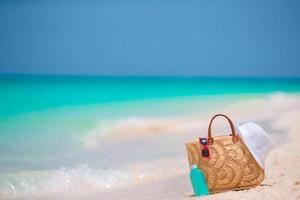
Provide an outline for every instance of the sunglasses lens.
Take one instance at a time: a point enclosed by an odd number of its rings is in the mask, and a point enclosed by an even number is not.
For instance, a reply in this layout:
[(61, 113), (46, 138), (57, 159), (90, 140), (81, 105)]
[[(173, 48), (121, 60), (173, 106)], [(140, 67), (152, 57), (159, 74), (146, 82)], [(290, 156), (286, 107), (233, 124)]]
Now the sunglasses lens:
[(203, 149), (202, 152), (202, 156), (205, 157), (209, 157), (209, 150), (207, 149)]
[(207, 139), (205, 138), (201, 138), (200, 141), (201, 144), (203, 145), (207, 145)]

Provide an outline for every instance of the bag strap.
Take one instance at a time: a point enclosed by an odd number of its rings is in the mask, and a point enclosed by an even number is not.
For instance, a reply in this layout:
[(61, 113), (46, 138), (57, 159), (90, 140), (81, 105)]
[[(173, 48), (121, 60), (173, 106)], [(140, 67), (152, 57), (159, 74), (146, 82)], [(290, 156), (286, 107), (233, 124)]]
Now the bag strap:
[(233, 123), (230, 119), (230, 118), (223, 114), (217, 114), (213, 116), (209, 124), (208, 131), (208, 140), (209, 144), (212, 144), (213, 143), (213, 139), (211, 131), (212, 127), (212, 123), (216, 117), (222, 117), (226, 118), (230, 125), (231, 131), (230, 137), (231, 136), (232, 136), (233, 142), (237, 142), (238, 141), (238, 137), (235, 131), (235, 129)]

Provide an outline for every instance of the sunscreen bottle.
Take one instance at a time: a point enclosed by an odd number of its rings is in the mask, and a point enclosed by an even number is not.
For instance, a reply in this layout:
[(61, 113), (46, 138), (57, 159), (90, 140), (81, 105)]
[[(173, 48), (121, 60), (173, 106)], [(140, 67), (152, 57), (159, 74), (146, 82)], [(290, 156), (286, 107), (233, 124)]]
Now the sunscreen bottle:
[(204, 196), (209, 194), (208, 187), (206, 181), (205, 176), (201, 170), (196, 166), (198, 165), (192, 165), (190, 173), (190, 178), (193, 188), (196, 197), (197, 196)]

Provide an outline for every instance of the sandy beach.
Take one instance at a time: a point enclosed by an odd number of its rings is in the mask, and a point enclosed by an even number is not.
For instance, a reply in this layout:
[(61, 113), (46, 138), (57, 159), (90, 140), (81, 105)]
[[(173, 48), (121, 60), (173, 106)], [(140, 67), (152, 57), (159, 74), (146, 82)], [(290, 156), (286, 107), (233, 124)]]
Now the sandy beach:
[[(255, 121), (267, 130), (268, 133), (274, 138), (277, 147), (270, 153), (266, 161), (266, 177), (261, 186), (249, 190), (241, 191), (233, 191), (211, 195), (202, 199), (284, 199), (300, 199), (300, 157), (299, 153), (300, 135), (300, 125), (298, 121), (300, 118), (300, 97), (291, 95), (275, 94), (264, 100), (259, 100), (232, 105), (219, 112), (226, 113), (231, 113), (234, 119), (242, 121)], [(138, 186), (134, 186), (121, 189), (116, 192), (110, 191), (98, 194), (102, 199), (193, 199), (191, 186), (188, 177), (188, 167), (186, 168), (178, 169), (174, 176), (166, 179), (146, 182)], [(187, 162), (185, 157), (182, 153), (182, 158), (177, 162)], [(204, 120), (205, 116), (200, 118)], [(202, 131), (206, 131), (201, 127)]]
[[(262, 185), (252, 189), (243, 191), (234, 191), (216, 194), (203, 198), (204, 199), (295, 199), (300, 199), (300, 162), (299, 147), (300, 137), (299, 133), (300, 129), (300, 125), (298, 121), (300, 118), (300, 100), (299, 96), (289, 96), (279, 94), (271, 96), (265, 100), (260, 100), (233, 105), (218, 112), (229, 113), (236, 119), (247, 121), (249, 120), (256, 121), (270, 133), (276, 142), (276, 148), (271, 152), (266, 161), (266, 177)], [(178, 169), (174, 176), (166, 179), (146, 182), (140, 185), (124, 188), (117, 191), (110, 191), (99, 194), (96, 196), (106, 199), (193, 199), (191, 186), (188, 177), (188, 168), (183, 169)], [(184, 157), (177, 162), (186, 162), (186, 158)]]
[[(258, 124), (266, 130), (275, 141), (276, 146), (267, 157), (266, 164), (265, 179), (261, 185), (252, 189), (240, 191), (232, 191), (210, 195), (201, 199), (276, 199), (300, 199), (300, 157), (299, 153), (300, 135), (300, 96), (296, 94), (289, 94), (280, 93), (267, 95), (261, 98), (239, 101), (222, 108), (190, 117), (150, 121), (142, 123), (138, 129), (140, 133), (121, 137), (118, 141), (113, 139), (119, 135), (110, 134), (110, 136), (98, 143), (96, 135), (91, 135), (86, 145), (99, 150), (99, 158), (104, 159), (109, 155), (111, 160), (118, 160), (118, 163), (123, 163), (124, 169), (129, 174), (128, 181), (109, 185), (101, 190), (88, 184), (80, 186), (77, 191), (47, 193), (47, 196), (21, 196), (20, 199), (126, 199), (130, 200), (153, 199), (195, 199), (189, 179), (189, 169), (184, 144), (186, 142), (192, 141), (197, 137), (206, 135), (208, 122), (213, 113), (227, 113), (237, 123), (252, 121)], [(223, 130), (230, 131), (223, 120), (217, 120), (214, 129), (217, 134), (222, 134)], [(122, 151), (115, 152), (115, 147), (122, 145)], [(130, 157), (138, 158), (139, 162), (130, 161)], [(131, 125), (126, 125), (128, 130), (132, 129)], [(120, 130), (120, 123), (116, 129)], [(89, 140), (95, 140), (92, 144)]]

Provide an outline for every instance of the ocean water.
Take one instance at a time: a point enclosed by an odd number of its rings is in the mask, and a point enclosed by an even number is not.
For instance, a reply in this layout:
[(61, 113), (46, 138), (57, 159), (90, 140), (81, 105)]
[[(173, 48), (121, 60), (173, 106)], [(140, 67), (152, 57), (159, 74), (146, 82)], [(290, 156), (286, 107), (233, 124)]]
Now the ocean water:
[[(293, 93), (300, 93), (300, 78), (220, 78), (156, 77), (107, 77), (85, 76), (43, 76), (21, 75), (0, 75), (0, 197), (7, 197), (68, 191), (84, 187), (93, 188), (108, 188), (120, 182), (126, 182), (141, 177), (140, 170), (131, 171), (131, 163), (138, 163), (147, 168), (146, 161), (154, 161), (159, 152), (143, 156), (136, 155), (132, 156), (120, 153), (110, 153), (116, 149), (111, 146), (116, 145), (129, 149), (132, 143), (127, 141), (120, 144), (116, 141), (125, 135), (156, 132), (159, 130), (163, 131), (169, 120), (204, 112), (213, 108), (217, 108), (242, 99), (250, 99), (276, 92)], [(114, 142), (101, 142), (114, 135)], [(149, 142), (141, 141), (145, 147), (152, 148)], [(172, 152), (165, 152), (165, 157), (172, 156)]]

